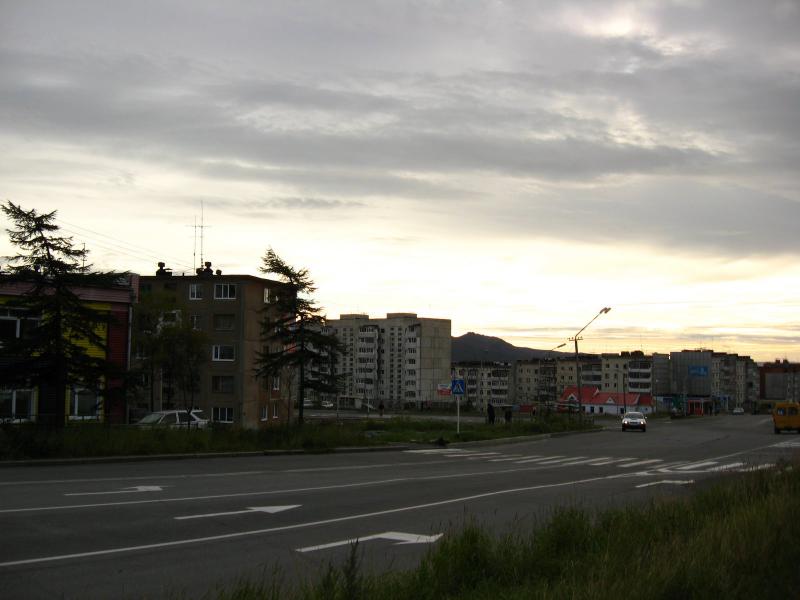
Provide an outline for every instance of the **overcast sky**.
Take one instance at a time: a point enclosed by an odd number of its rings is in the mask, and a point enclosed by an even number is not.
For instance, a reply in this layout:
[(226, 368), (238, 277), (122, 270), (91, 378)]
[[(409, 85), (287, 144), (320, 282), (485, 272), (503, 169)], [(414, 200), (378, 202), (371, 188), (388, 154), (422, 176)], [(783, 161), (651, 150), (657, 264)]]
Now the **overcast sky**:
[[(255, 274), (269, 245), (290, 263), (309, 268), (319, 285), (318, 298), (329, 314), (409, 311), (452, 319), (454, 336), (470, 330), (545, 349), (562, 343), (605, 306), (613, 307), (586, 331), (581, 349), (666, 351), (704, 346), (763, 359), (800, 359), (800, 6), (798, 0), (595, 2), (414, 1), (154, 2), (0, 0), (0, 198), (43, 211), (56, 210), (62, 227), (90, 249), (95, 266), (152, 274), (160, 257), (177, 272), (190, 271), (201, 255), (194, 233), (203, 209), (203, 257), (225, 272)], [(3, 238), (1, 254), (12, 252)]]

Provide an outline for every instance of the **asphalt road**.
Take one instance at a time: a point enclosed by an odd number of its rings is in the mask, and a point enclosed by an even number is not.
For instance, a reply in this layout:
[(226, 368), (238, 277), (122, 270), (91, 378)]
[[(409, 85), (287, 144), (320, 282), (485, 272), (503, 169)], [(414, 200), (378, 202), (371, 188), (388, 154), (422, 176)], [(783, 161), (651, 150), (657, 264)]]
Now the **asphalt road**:
[(159, 598), (172, 593), (198, 597), (217, 586), (228, 586), (243, 576), (269, 575), (277, 564), (290, 579), (316, 577), (329, 561), (342, 562), (348, 551), (348, 540), (360, 539), (367, 568), (382, 569), (411, 566), (444, 533), (471, 518), (502, 532), (525, 527), (558, 505), (573, 504), (595, 507), (641, 502), (652, 495), (685, 494), (704, 479), (745, 469), (764, 468), (800, 450), (800, 434), (773, 435), (769, 416), (725, 416), (691, 420), (651, 420), (647, 433), (612, 430), (517, 443), (392, 452), (209, 459), (1, 469), (0, 474), (0, 589), (4, 598)]

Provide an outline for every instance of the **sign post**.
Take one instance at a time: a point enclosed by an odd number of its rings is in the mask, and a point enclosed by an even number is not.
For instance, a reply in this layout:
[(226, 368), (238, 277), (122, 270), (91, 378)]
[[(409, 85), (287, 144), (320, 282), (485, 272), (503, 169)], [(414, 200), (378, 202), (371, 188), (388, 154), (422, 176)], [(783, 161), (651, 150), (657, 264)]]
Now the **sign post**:
[(465, 390), (465, 381), (462, 379), (453, 379), (452, 381), (451, 388), (452, 394), (456, 396), (457, 418), (457, 435), (460, 435), (460, 402), (461, 398), (464, 394)]

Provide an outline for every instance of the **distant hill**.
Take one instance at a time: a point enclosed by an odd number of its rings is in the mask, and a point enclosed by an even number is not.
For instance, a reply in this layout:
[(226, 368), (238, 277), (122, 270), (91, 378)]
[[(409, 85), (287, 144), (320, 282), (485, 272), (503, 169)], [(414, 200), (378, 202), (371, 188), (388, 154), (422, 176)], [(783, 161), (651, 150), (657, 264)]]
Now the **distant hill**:
[[(461, 336), (452, 338), (452, 348), (451, 353), (453, 362), (472, 361), (489, 361), (512, 362), (518, 360), (527, 360), (544, 357), (549, 351), (515, 346), (499, 338), (470, 332)], [(564, 353), (552, 351), (551, 355), (558, 355)]]

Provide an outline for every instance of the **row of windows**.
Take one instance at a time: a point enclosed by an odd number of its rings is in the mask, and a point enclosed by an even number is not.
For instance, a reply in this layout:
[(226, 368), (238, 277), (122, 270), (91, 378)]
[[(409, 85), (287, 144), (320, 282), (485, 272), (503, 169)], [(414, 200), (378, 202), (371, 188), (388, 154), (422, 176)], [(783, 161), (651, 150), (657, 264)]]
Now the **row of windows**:
[[(37, 393), (32, 389), (0, 389), (0, 422), (19, 421), (26, 421), (33, 418), (34, 402)], [(92, 420), (98, 418), (101, 400), (94, 390), (74, 386), (70, 389), (69, 420)]]
[[(237, 296), (237, 284), (227, 283), (216, 283), (214, 286), (214, 300), (234, 300)], [(194, 283), (189, 285), (189, 300), (202, 300), (204, 297), (204, 284), (200, 283)]]

